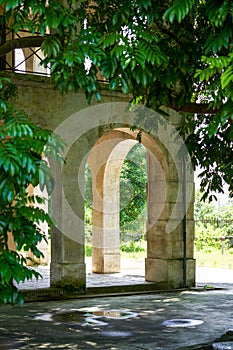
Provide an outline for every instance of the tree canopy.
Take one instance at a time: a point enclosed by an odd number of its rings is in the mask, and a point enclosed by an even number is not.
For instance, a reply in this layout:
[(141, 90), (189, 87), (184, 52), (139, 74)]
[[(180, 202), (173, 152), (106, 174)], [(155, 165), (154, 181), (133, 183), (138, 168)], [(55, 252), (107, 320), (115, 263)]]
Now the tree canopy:
[[(232, 0), (190, 0), (156, 1), (148, 0), (116, 1), (99, 0), (93, 1), (57, 0), (14, 0), (6, 1), (0, 0), (2, 11), (0, 28), (4, 28), (6, 23), (15, 34), (24, 27), (29, 30), (29, 37), (1, 40), (0, 57), (16, 48), (35, 47), (41, 46), (45, 57), (42, 64), (51, 66), (51, 74), (55, 87), (62, 92), (84, 90), (89, 101), (94, 95), (97, 100), (101, 99), (101, 81), (107, 82), (111, 91), (119, 89), (124, 93), (131, 93), (133, 102), (139, 102), (159, 112), (164, 105), (183, 113), (183, 125), (180, 130), (185, 136), (187, 146), (192, 157), (194, 166), (200, 165), (203, 169), (201, 187), (207, 194), (217, 190), (222, 191), (223, 180), (229, 184), (231, 196), (233, 192), (232, 176), (233, 172), (232, 141), (233, 97), (233, 5)], [(87, 57), (91, 63), (88, 69), (86, 63)]]

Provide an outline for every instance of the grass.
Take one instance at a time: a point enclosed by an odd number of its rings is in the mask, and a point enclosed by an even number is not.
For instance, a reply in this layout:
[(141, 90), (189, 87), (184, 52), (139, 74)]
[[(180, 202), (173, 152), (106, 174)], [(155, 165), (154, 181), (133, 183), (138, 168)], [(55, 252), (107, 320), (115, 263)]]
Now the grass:
[[(198, 252), (195, 251), (194, 257), (196, 260), (196, 266), (199, 267), (222, 268), (227, 269), (233, 269), (233, 249), (225, 249), (223, 255), (221, 249), (210, 248), (207, 250), (202, 250)], [(146, 257), (146, 252), (139, 252), (135, 253), (121, 252), (121, 254), (122, 258), (127, 259), (132, 259), (138, 261), (143, 261)]]
[(196, 260), (196, 266), (201, 267), (222, 268), (228, 269), (232, 269), (233, 267), (233, 249), (224, 249), (223, 254), (222, 253), (221, 249), (211, 248), (207, 249), (209, 250), (203, 250), (196, 252), (198, 251), (195, 252), (194, 257)]
[[(211, 248), (212, 247), (209, 248), (204, 250), (204, 249), (200, 251), (195, 251), (194, 256), (196, 260), (196, 266), (199, 267), (222, 268), (227, 269), (233, 269), (233, 248), (229, 249), (224, 249), (223, 255), (221, 249)], [(120, 256), (124, 259), (129, 259), (139, 261), (144, 261), (146, 257), (146, 252), (127, 252), (123, 251)], [(91, 256), (91, 247), (86, 247), (86, 256)]]
[[(195, 251), (194, 257), (196, 260), (196, 266), (199, 267), (222, 268), (227, 269), (233, 269), (233, 249), (225, 249), (223, 255), (221, 249), (210, 248), (207, 250), (202, 250), (197, 252)], [(127, 259), (132, 259), (138, 261), (143, 261), (146, 257), (146, 252), (139, 252), (135, 253), (121, 252), (121, 254), (122, 258)]]
[[(199, 267), (222, 268), (227, 269), (233, 269), (233, 249), (225, 249), (223, 255), (221, 249), (210, 248), (207, 250), (202, 250), (198, 252), (195, 252), (194, 257), (196, 260), (196, 266)], [(138, 261), (143, 261), (146, 257), (146, 252), (139, 252), (135, 253), (121, 252), (121, 254), (122, 258), (127, 259), (132, 259)]]
[(127, 252), (121, 252), (121, 257), (125, 259), (130, 259), (138, 261), (144, 261), (146, 257), (146, 252), (135, 252), (131, 253)]

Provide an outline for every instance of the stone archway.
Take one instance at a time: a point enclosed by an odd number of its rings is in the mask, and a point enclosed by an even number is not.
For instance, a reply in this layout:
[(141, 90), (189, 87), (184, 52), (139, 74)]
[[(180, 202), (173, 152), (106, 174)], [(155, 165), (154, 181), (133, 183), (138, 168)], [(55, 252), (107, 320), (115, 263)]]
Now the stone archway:
[[(58, 228), (52, 239), (51, 285), (58, 286), (69, 284), (85, 288), (86, 282), (86, 274), (84, 251), (84, 212), (83, 207), (84, 179), (85, 164), (88, 158), (92, 169), (95, 191), (93, 198), (94, 213), (93, 218), (94, 228), (93, 271), (101, 273), (118, 272), (120, 267), (119, 240), (119, 225), (118, 221), (119, 207), (119, 197), (117, 189), (119, 185), (119, 174), (124, 157), (135, 142), (137, 132), (132, 132), (129, 127), (133, 124), (135, 116), (132, 112), (125, 112), (125, 104), (110, 103), (100, 106), (94, 106), (81, 111), (68, 118), (68, 126), (63, 124), (55, 131), (67, 136), (68, 144), (65, 164), (61, 175), (56, 177), (57, 190), (54, 195), (56, 199), (55, 217), (59, 223)], [(147, 150), (148, 180), (147, 256), (145, 266), (145, 276), (147, 281), (152, 281), (157, 284), (158, 288), (176, 288), (184, 286), (184, 262), (186, 273), (186, 285), (191, 286), (195, 285), (195, 262), (193, 258), (193, 248), (194, 230), (192, 208), (192, 198), (187, 199), (190, 209), (186, 216), (187, 221), (186, 244), (183, 238), (184, 231), (182, 219), (184, 215), (183, 209), (182, 188), (183, 184), (193, 187), (192, 175), (187, 179), (180, 181), (182, 177), (182, 161), (174, 158), (174, 154), (178, 154), (179, 149), (174, 138), (168, 133), (169, 125), (164, 129), (162, 125), (157, 135), (149, 135), (145, 130), (141, 141)]]
[[(191, 173), (184, 179), (182, 162), (179, 158), (180, 144), (173, 135), (179, 123), (179, 114), (171, 110), (167, 110), (169, 117), (168, 122), (151, 110), (147, 114), (152, 115), (151, 122), (157, 124), (157, 129), (148, 134), (151, 124), (146, 123), (147, 119), (142, 118), (138, 121), (138, 115), (135, 111), (129, 112), (127, 108), (129, 97), (119, 93), (111, 94), (108, 90), (103, 91), (103, 103), (88, 107), (83, 93), (71, 93), (62, 97), (52, 87), (46, 78), (22, 75), (14, 75), (13, 81), (19, 88), (19, 100), (15, 101), (15, 107), (35, 116), (34, 121), (44, 127), (51, 129), (62, 137), (66, 143), (66, 162), (61, 169), (51, 161), (55, 183), (55, 188), (51, 200), (50, 211), (58, 226), (51, 231), (51, 286), (58, 286), (70, 285), (86, 290), (86, 272), (84, 252), (84, 208), (83, 201), (85, 164), (92, 149), (104, 135), (115, 130), (122, 132), (134, 125), (137, 118), (137, 128), (143, 132), (143, 141), (148, 153), (148, 209), (147, 242), (146, 280), (156, 282), (159, 288), (171, 288), (184, 286), (184, 264), (186, 271), (186, 286), (195, 286), (195, 262), (193, 258), (194, 225), (193, 214), (193, 198), (190, 192), (193, 187), (193, 178)], [(184, 203), (187, 207), (186, 220), (186, 239), (184, 244), (183, 231)], [(182, 189), (184, 184), (189, 188), (189, 198), (182, 199)], [(136, 135), (127, 134), (127, 138), (134, 140)]]
[[(144, 132), (142, 142), (147, 150), (148, 183), (147, 194), (148, 217), (147, 222), (147, 256), (145, 266), (145, 277), (147, 281), (157, 282), (159, 288), (166, 287), (164, 288), (182, 286), (183, 280), (183, 227), (182, 223), (170, 234), (166, 233), (166, 226), (177, 196), (177, 173), (171, 172), (172, 166), (172, 161), (167, 159), (167, 154), (161, 146), (150, 136)], [(118, 128), (108, 132), (101, 137), (94, 146), (90, 153), (88, 160), (92, 171), (93, 187), (93, 243), (92, 268), (93, 272), (102, 273), (109, 273), (120, 272), (119, 229), (119, 180), (121, 168), (126, 155), (136, 142), (136, 133), (126, 128)], [(187, 264), (189, 264), (188, 283), (192, 285), (194, 263), (193, 259), (189, 260), (192, 255), (192, 251), (189, 251)], [(189, 227), (189, 240), (192, 240), (192, 227)], [(180, 218), (180, 213), (177, 213), (176, 221)], [(182, 210), (182, 202), (178, 210)]]

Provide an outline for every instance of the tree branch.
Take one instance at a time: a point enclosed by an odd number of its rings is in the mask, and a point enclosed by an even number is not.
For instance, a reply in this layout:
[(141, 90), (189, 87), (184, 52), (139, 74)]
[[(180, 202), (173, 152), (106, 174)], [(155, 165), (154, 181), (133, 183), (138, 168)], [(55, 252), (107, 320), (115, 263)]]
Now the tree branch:
[(21, 48), (40, 47), (45, 38), (44, 36), (27, 36), (29, 37), (24, 37), (11, 40), (10, 40), (6, 42), (0, 46), (0, 57), (1, 57), (14, 50), (14, 49)]
[(217, 109), (209, 108), (209, 104), (207, 103), (188, 103), (182, 106), (177, 106), (172, 103), (171, 103), (166, 106), (179, 112), (181, 112), (193, 114), (215, 114), (219, 111)]

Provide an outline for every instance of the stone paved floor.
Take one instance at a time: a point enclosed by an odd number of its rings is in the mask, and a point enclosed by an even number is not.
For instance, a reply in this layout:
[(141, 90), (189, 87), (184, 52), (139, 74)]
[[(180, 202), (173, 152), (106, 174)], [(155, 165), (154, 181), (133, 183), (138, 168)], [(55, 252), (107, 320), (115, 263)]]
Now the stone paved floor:
[[(143, 261), (131, 261), (131, 262), (127, 259), (122, 259), (121, 266), (121, 273), (113, 274), (93, 274), (91, 271), (91, 260), (89, 257), (86, 261), (87, 271), (87, 287), (109, 286), (133, 284), (143, 284), (149, 282), (145, 282), (144, 273), (144, 268)], [(202, 286), (208, 284), (213, 285), (218, 287), (222, 287), (233, 288), (233, 270), (227, 269), (210, 268), (198, 267), (196, 273), (196, 277), (197, 285)], [(25, 289), (48, 288), (50, 285), (49, 266), (40, 266), (37, 270), (43, 277), (43, 279), (27, 281), (19, 286), (20, 289)]]
[[(148, 283), (145, 282), (143, 261), (131, 261), (122, 259), (121, 264), (121, 273), (107, 274), (95, 274), (91, 272), (91, 258), (87, 258), (86, 261), (87, 285), (87, 287), (107, 286), (116, 285), (133, 284)], [(50, 286), (49, 266), (41, 266), (36, 269), (44, 278), (37, 281), (34, 279), (31, 281), (27, 281), (19, 286), (20, 289), (25, 289), (46, 288)]]
[[(213, 342), (229, 329), (233, 327), (233, 289), (225, 291), (221, 290), (203, 292), (195, 291), (190, 291), (175, 293), (157, 293), (129, 296), (125, 296), (77, 299), (60, 301), (54, 301), (27, 303), (23, 307), (13, 306), (0, 306), (0, 350), (36, 350), (40, 349), (87, 350), (182, 350), (186, 347), (194, 346), (198, 344)], [(167, 327), (163, 321), (175, 320), (175, 327)], [(198, 323), (187, 327), (183, 327), (187, 320)]]
[[(233, 329), (233, 270), (197, 268), (197, 284), (223, 286), (227, 288), (223, 290), (200, 291), (196, 290), (191, 291), (163, 293), (156, 293), (126, 296), (83, 298), (70, 300), (27, 303), (23, 307), (9, 305), (0, 307), (0, 350), (36, 350), (40, 349), (87, 350), (172, 350), (197, 349), (208, 349), (199, 344), (213, 343), (229, 329)], [(144, 281), (144, 271), (142, 265), (133, 264), (121, 270), (121, 274), (108, 275), (98, 275), (90, 273), (90, 263), (87, 270), (89, 287), (95, 283), (107, 284), (112, 283), (132, 283)], [(43, 281), (25, 285), (20, 287), (34, 288), (40, 286), (49, 287), (49, 269), (42, 266)], [(168, 327), (164, 325), (164, 321), (175, 320), (176, 327)], [(184, 327), (185, 323), (194, 321), (200, 324)], [(207, 348), (212, 350), (212, 344)], [(181, 326), (177, 327), (179, 321)]]

